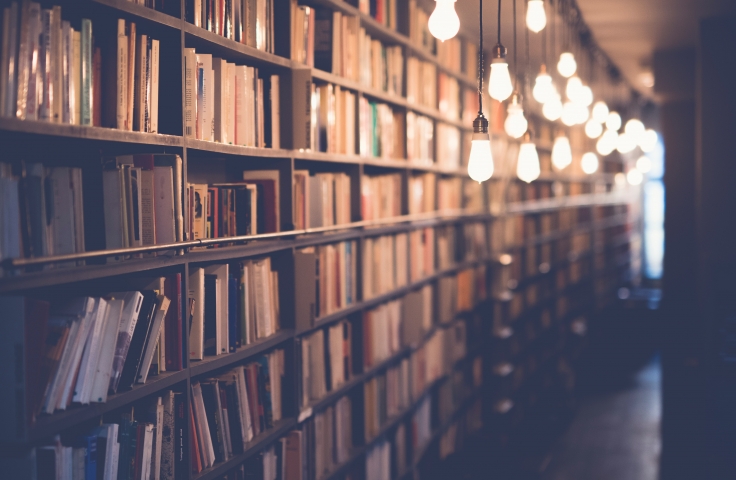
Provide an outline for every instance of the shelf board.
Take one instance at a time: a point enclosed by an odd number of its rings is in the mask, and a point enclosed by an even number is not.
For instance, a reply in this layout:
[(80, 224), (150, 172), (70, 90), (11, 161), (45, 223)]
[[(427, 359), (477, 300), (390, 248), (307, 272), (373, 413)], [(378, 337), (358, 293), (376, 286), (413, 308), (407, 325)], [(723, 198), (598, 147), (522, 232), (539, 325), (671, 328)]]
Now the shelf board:
[(219, 369), (233, 366), (237, 363), (249, 358), (253, 357), (282, 343), (294, 337), (294, 329), (284, 329), (270, 336), (240, 348), (236, 352), (232, 353), (214, 356), (207, 356), (201, 361), (189, 361), (190, 376), (193, 377), (207, 374)]
[(124, 12), (130, 17), (147, 22), (151, 22), (161, 26), (176, 29), (180, 29), (182, 23), (181, 19), (145, 6), (133, 3), (129, 0), (91, 0), (92, 3), (105, 6), (113, 9), (119, 12)]
[(109, 397), (105, 403), (93, 403), (82, 406), (73, 406), (66, 410), (39, 417), (29, 431), (29, 441), (34, 442), (46, 439), (66, 429), (85, 421), (90, 420), (170, 387), (177, 383), (185, 381), (188, 377), (188, 373), (185, 369), (177, 372), (166, 372), (154, 377), (149, 377), (148, 383), (135, 385), (131, 390), (123, 391)]
[(99, 264), (52, 268), (33, 272), (7, 276), (0, 278), (0, 293), (7, 293), (26, 289), (37, 288), (103, 278), (177, 266), (186, 263), (187, 256), (158, 255), (160, 256), (138, 259), (131, 259), (117, 262), (113, 261), (105, 264)]
[(199, 140), (191, 138), (184, 138), (184, 144), (188, 151), (192, 151), (204, 153), (215, 153), (251, 157), (274, 158), (291, 158), (292, 154), (291, 150), (252, 147)]
[(181, 136), (128, 131), (100, 127), (65, 124), (30, 120), (22, 120), (15, 118), (0, 118), (0, 130), (10, 132), (25, 133), (53, 137), (60, 137), (111, 142), (153, 145), (172, 147), (182, 147), (183, 141)]
[(258, 453), (272, 443), (280, 438), (297, 425), (295, 418), (288, 418), (275, 423), (274, 427), (258, 435), (250, 442), (245, 445), (245, 452), (235, 455), (227, 461), (217, 463), (211, 467), (204, 470), (198, 474), (192, 474), (192, 480), (213, 480), (223, 475), (232, 469), (240, 465), (249, 458)]
[(300, 65), (290, 60), (229, 39), (187, 22), (183, 22), (183, 30), (185, 34), (185, 47), (204, 48), (210, 53), (221, 55), (230, 59), (237, 59), (256, 63), (256, 66), (264, 66), (279, 67), (284, 69), (293, 68), (299, 68)]

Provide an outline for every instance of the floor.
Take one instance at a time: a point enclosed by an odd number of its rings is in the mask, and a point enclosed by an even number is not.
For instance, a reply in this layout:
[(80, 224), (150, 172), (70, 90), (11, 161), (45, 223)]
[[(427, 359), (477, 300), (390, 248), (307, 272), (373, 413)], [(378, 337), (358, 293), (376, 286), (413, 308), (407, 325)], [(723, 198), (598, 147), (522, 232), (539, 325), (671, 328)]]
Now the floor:
[(658, 476), (660, 445), (659, 427), (660, 417), (660, 373), (658, 361), (654, 360), (628, 379), (585, 396), (573, 420), (566, 431), (553, 447), (551, 460), (542, 476), (542, 480), (656, 480)]

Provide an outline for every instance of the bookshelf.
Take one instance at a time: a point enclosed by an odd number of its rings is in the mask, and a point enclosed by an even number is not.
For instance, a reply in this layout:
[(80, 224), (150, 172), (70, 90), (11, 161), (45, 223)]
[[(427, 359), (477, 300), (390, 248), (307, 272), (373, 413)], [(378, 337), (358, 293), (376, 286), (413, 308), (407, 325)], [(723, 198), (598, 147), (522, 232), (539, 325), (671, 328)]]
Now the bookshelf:
[[(199, 471), (187, 462), (174, 478), (204, 480), (235, 477), (232, 472), (260, 455), (296, 429), (307, 436), (307, 425), (345, 396), (352, 399), (352, 424), (363, 424), (363, 386), (419, 355), (434, 337), (462, 325), (467, 331), (462, 358), (448, 358), (398, 414), (385, 418), (371, 439), (362, 438), (358, 427), (347, 460), (310, 476), (319, 480), (361, 477), (368, 454), (387, 441), (395, 454), (399, 432), (411, 431), (417, 412), (430, 402), (429, 436), (415, 445), (405, 436), (404, 469), (392, 472), (392, 479), (422, 477), (435, 462), (451, 453), (458, 430), (476, 434), (474, 413), (478, 404), (485, 426), (522, 409), (522, 396), (537, 387), (538, 377), (523, 378), (515, 388), (498, 388), (494, 372), (500, 363), (528, 364), (531, 345), (509, 357), (499, 357), (535, 321), (546, 307), (560, 331), (570, 332), (570, 323), (605, 306), (633, 271), (637, 213), (631, 206), (636, 200), (628, 190), (614, 188), (613, 171), (588, 176), (547, 171), (529, 187), (497, 168), (497, 175), (483, 187), (471, 186), (463, 164), (467, 156), (460, 145), (455, 164), (439, 161), (436, 141), (439, 124), (458, 130), (463, 145), (471, 128), (460, 111), (452, 117), (434, 107), (408, 100), (405, 81), (398, 95), (294, 61), (280, 39), (274, 40), (273, 53), (223, 37), (190, 23), (186, 0), (166, 14), (125, 0), (85, 0), (83, 9), (69, 0), (42, 4), (43, 9), (59, 3), (72, 24), (85, 17), (106, 26), (116, 17), (135, 22), (151, 35), (157, 35), (171, 57), (162, 62), (161, 134), (0, 117), (0, 140), (16, 167), (22, 161), (74, 167), (93, 178), (101, 171), (100, 158), (153, 153), (180, 156), (182, 164), (182, 185), (200, 183), (209, 185), (242, 180), (243, 171), (279, 171), (280, 224), (275, 232), (182, 240), (154, 245), (106, 249), (104, 237), (87, 213), (88, 204), (103, 201), (99, 185), (85, 193), (85, 251), (70, 254), (0, 259), (0, 299), (23, 296), (46, 299), (84, 295), (97, 296), (135, 288), (152, 278), (181, 275), (182, 311), (186, 311), (194, 271), (266, 258), (278, 266), (280, 329), (223, 355), (205, 355), (201, 361), (189, 359), (189, 319), (181, 317), (183, 369), (150, 376), (146, 382), (110, 395), (105, 403), (76, 404), (23, 425), (15, 439), (1, 444), (13, 447), (13, 458), (0, 461), (17, 469), (16, 478), (27, 478), (30, 449), (50, 445), (55, 435), (70, 443), (102, 422), (113, 422), (171, 390), (182, 396), (187, 419), (193, 410), (192, 386), (278, 350), (284, 350), (283, 417), (242, 445), (244, 450)], [(185, 108), (184, 56), (187, 48), (282, 77), (281, 149), (218, 143), (183, 135)], [(304, 338), (345, 321), (352, 323), (354, 339), (361, 337), (366, 313), (394, 301), (402, 302), (425, 287), (433, 289), (429, 324), (413, 342), (403, 342), (381, 360), (364, 367), (359, 351), (349, 352), (359, 364), (345, 382), (303, 406), (298, 393), (302, 368), (301, 345)], [(292, 79), (306, 71), (312, 84), (337, 86), (364, 100), (387, 105), (403, 123), (403, 143), (390, 158), (360, 154), (359, 140), (343, 154), (293, 147), (292, 112), (284, 101)], [(309, 326), (299, 326), (294, 304), (305, 278), (299, 275), (294, 260), (303, 249), (332, 246), (353, 241), (357, 247), (356, 298), (334, 311), (312, 318)], [(295, 194), (293, 183), (298, 171), (347, 174), (350, 185), (348, 214), (351, 222), (294, 230)], [(441, 75), (458, 82), (458, 107), (463, 110), (464, 89), (475, 89), (474, 77), (443, 64), (434, 53), (410, 40), (405, 17), (394, 30), (342, 0), (308, 0), (305, 4), (352, 16), (371, 38), (402, 50), (404, 73), (408, 58), (415, 58), (435, 68), (435, 89)], [(365, 245), (384, 236), (406, 243), (405, 279), (365, 299)], [(401, 188), (397, 198), (400, 215), (364, 220), (360, 187), (367, 178), (398, 173)], [(406, 117), (412, 114), (427, 120), (434, 130), (429, 161), (407, 160)], [(565, 216), (564, 212), (586, 212), (550, 231), (496, 236), (493, 228), (519, 218), (537, 222), (544, 215)], [(460, 309), (453, 295), (448, 318), (440, 319), (442, 285), (458, 285), (466, 272), (475, 272), (472, 293)], [(430, 211), (410, 214), (410, 180), (422, 174), (433, 175)], [(477, 365), (482, 365), (482, 381), (466, 382), (464, 394), (440, 415), (440, 392)], [(461, 186), (457, 208), (437, 204), (439, 182)], [(496, 131), (493, 143), (504, 144), (504, 153), (495, 162), (513, 165), (513, 142)], [(542, 360), (545, 370), (569, 353), (563, 344)], [(288, 39), (289, 14), (274, 19), (275, 35)], [(426, 254), (420, 272), (415, 275), (414, 238), (419, 239)], [(532, 274), (530, 266), (544, 247), (556, 253)], [(588, 235), (589, 249), (569, 249), (572, 237)], [(196, 443), (196, 427), (185, 421), (183, 439)], [(505, 195), (497, 205), (495, 190), (508, 192), (512, 186), (525, 194)], [(444, 233), (452, 251), (440, 253), (439, 231)], [(586, 299), (574, 308), (558, 307), (572, 297)], [(273, 0), (273, 8), (291, 11), (290, 1)], [(560, 272), (575, 279), (548, 287)], [(497, 404), (510, 401), (514, 406), (500, 414)], [(512, 334), (499, 340), (498, 330), (509, 328)], [(528, 193), (547, 183), (546, 193)], [(472, 224), (483, 235), (471, 239)], [(194, 221), (184, 207), (185, 223)], [(545, 295), (527, 292), (547, 288)], [(560, 184), (559, 195), (551, 185)], [(191, 443), (184, 449), (191, 456)]]

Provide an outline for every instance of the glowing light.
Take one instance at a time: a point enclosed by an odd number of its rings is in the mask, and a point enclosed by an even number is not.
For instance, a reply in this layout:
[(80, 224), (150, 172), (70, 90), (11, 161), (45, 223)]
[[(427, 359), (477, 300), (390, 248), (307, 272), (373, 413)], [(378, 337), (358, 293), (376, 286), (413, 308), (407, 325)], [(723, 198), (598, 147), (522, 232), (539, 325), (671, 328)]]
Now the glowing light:
[(471, 142), (471, 146), (468, 165), (468, 176), (479, 183), (489, 179), (493, 175), (494, 169), (493, 159), (491, 147), (490, 137), (488, 133), (474, 133)]
[(626, 176), (628, 183), (635, 186), (641, 184), (643, 180), (643, 175), (637, 168), (633, 168), (628, 171)]
[(653, 151), (656, 147), (658, 140), (658, 136), (657, 132), (651, 129), (647, 129), (642, 136), (639, 142), (639, 146), (643, 152), (648, 153)]
[(629, 153), (637, 147), (637, 143), (635, 138), (631, 133), (624, 132), (619, 135), (617, 141), (616, 148), (620, 153), (624, 154)]
[(527, 6), (526, 24), (529, 29), (534, 32), (537, 33), (545, 28), (547, 20), (543, 0), (529, 0)]
[(616, 149), (618, 137), (618, 133), (614, 130), (606, 130), (598, 140), (596, 144), (596, 149), (600, 155), (605, 156), (610, 154)]
[(568, 52), (565, 52), (560, 55), (560, 58), (557, 65), (558, 71), (563, 77), (568, 78), (575, 74), (577, 68), (577, 64), (574, 57), (572, 53)]
[(495, 58), (491, 64), (491, 68), (489, 84), (489, 93), (492, 98), (499, 101), (504, 101), (510, 96), (513, 91), (513, 88), (507, 64), (505, 58)]
[(428, 28), (431, 34), (436, 38), (442, 41), (448, 40), (454, 37), (458, 33), (460, 26), (460, 20), (455, 10), (455, 5), (456, 0), (436, 0), (436, 6), (428, 21)]
[(647, 173), (651, 171), (652, 165), (651, 159), (646, 155), (642, 155), (636, 162), (636, 169), (643, 173), (643, 174)]
[(560, 119), (563, 111), (563, 106), (559, 94), (555, 91), (552, 98), (544, 104), (543, 109), (543, 114), (548, 120), (553, 121)]
[(559, 136), (555, 138), (551, 154), (551, 159), (554, 166), (559, 170), (561, 170), (568, 166), (572, 161), (572, 154), (569, 139), (565, 136)]
[(586, 152), (581, 159), (581, 167), (584, 173), (589, 174), (595, 173), (598, 169), (599, 165), (599, 161), (597, 156), (592, 152)]
[(592, 118), (597, 122), (601, 124), (605, 123), (609, 115), (609, 111), (608, 107), (605, 102), (599, 101), (594, 104), (592, 112)]
[(535, 85), (532, 93), (535, 100), (540, 103), (544, 104), (551, 99), (555, 92), (552, 83), (552, 79), (550, 75), (546, 73), (546, 69), (543, 66), (535, 81)]
[(563, 106), (562, 112), (561, 119), (564, 124), (568, 126), (574, 126), (577, 122), (577, 116), (576, 107), (574, 103), (568, 100)]
[(518, 178), (525, 182), (529, 183), (538, 178), (541, 173), (539, 159), (535, 144), (531, 142), (528, 137), (520, 146), (517, 164), (517, 174)]
[(592, 139), (598, 138), (602, 134), (603, 130), (603, 126), (593, 118), (588, 120), (585, 126), (585, 132), (588, 137)]
[(606, 128), (614, 131), (618, 131), (621, 127), (622, 121), (620, 115), (614, 111), (609, 113), (607, 118), (605, 122)]
[(519, 138), (527, 131), (528, 123), (524, 115), (522, 104), (518, 103), (518, 95), (515, 94), (511, 103), (509, 103), (507, 110), (507, 116), (504, 125), (506, 133), (513, 138)]

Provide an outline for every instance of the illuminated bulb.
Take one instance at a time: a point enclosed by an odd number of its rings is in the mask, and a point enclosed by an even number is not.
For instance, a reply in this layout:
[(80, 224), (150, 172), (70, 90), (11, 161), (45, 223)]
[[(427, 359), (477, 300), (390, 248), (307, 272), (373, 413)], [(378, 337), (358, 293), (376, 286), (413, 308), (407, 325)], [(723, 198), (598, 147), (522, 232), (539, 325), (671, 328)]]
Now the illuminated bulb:
[(579, 91), (583, 86), (582, 82), (579, 77), (575, 75), (569, 78), (567, 82), (566, 89), (566, 95), (569, 100), (574, 102), (578, 102)]
[(592, 174), (596, 172), (599, 165), (599, 161), (597, 156), (592, 152), (586, 152), (581, 159), (581, 167), (584, 173), (588, 174)]
[(518, 94), (513, 94), (512, 101), (508, 106), (507, 111), (507, 116), (504, 125), (506, 133), (513, 138), (519, 138), (527, 131), (528, 123), (524, 115), (522, 105), (518, 103)]
[(552, 98), (545, 103), (543, 107), (543, 114), (548, 120), (553, 121), (557, 120), (561, 117), (563, 110), (563, 106), (559, 94), (555, 91)]
[(585, 126), (585, 132), (588, 137), (592, 139), (598, 138), (602, 134), (603, 130), (602, 125), (593, 118), (588, 120)]
[(619, 172), (614, 175), (614, 182), (616, 186), (621, 187), (626, 184), (626, 176), (623, 172)]
[(568, 78), (575, 74), (577, 67), (575, 59), (572, 53), (568, 52), (565, 52), (560, 55), (559, 61), (557, 65), (558, 71), (563, 77)]
[(436, 38), (442, 41), (448, 40), (452, 38), (458, 33), (460, 26), (460, 20), (455, 10), (454, 4), (457, 0), (436, 0), (436, 6), (428, 21), (428, 28), (431, 34)]
[(532, 94), (535, 100), (540, 103), (544, 104), (551, 99), (555, 92), (552, 83), (551, 75), (547, 74), (545, 66), (543, 64), (540, 72), (536, 78)]
[(609, 110), (605, 102), (599, 101), (594, 104), (592, 112), (592, 117), (597, 123), (601, 124), (605, 123), (607, 119), (609, 114)]
[(599, 154), (603, 156), (609, 155), (611, 153), (616, 149), (618, 137), (618, 133), (614, 130), (606, 130), (598, 140), (596, 144), (596, 148)]
[(517, 166), (517, 175), (520, 180), (529, 183), (538, 178), (541, 173), (539, 159), (535, 144), (531, 142), (531, 138), (529, 134), (524, 137), (524, 142), (520, 145)]
[(616, 149), (623, 154), (629, 153), (634, 150), (637, 146), (636, 140), (633, 135), (627, 132), (622, 132), (618, 137), (616, 145)]
[(616, 112), (614, 111), (609, 113), (607, 118), (605, 122), (606, 128), (610, 130), (617, 131), (621, 128), (621, 116)]
[(638, 169), (634, 168), (628, 171), (627, 176), (627, 180), (631, 186), (632, 185), (636, 186), (641, 184), (643, 180), (643, 175)]
[(577, 102), (585, 106), (586, 107), (590, 106), (593, 102), (593, 94), (591, 88), (586, 85), (582, 85), (578, 92)]
[(648, 173), (651, 169), (652, 163), (649, 157), (643, 154), (636, 162), (636, 169), (643, 173)]
[(563, 106), (562, 112), (561, 119), (564, 124), (568, 126), (574, 126), (577, 122), (577, 115), (576, 108), (574, 103), (568, 100)]
[(632, 136), (635, 140), (637, 144), (640, 142), (646, 130), (644, 124), (638, 119), (634, 118), (627, 121), (624, 128), (626, 133)]
[(491, 65), (491, 70), (489, 84), (489, 93), (492, 98), (500, 101), (504, 101), (511, 95), (513, 88), (506, 61), (502, 59), (502, 60), (498, 62), (494, 61)]
[(480, 183), (490, 178), (493, 174), (494, 168), (490, 137), (488, 133), (488, 121), (480, 113), (473, 123), (474, 132), (471, 139), (471, 145), (468, 164), (468, 174), (470, 178)]
[(572, 161), (572, 154), (569, 139), (565, 136), (559, 136), (555, 138), (551, 154), (551, 160), (554, 166), (559, 170), (561, 170), (568, 166)]
[(641, 137), (639, 142), (639, 146), (643, 152), (648, 153), (655, 149), (658, 141), (658, 137), (657, 132), (651, 129), (647, 129)]
[(546, 25), (546, 16), (543, 0), (529, 0), (527, 6), (527, 10), (526, 23), (528, 28), (533, 32), (537, 33), (543, 30)]
[(575, 122), (577, 124), (584, 124), (588, 120), (589, 116), (589, 111), (587, 107), (579, 103), (573, 103), (574, 108)]

